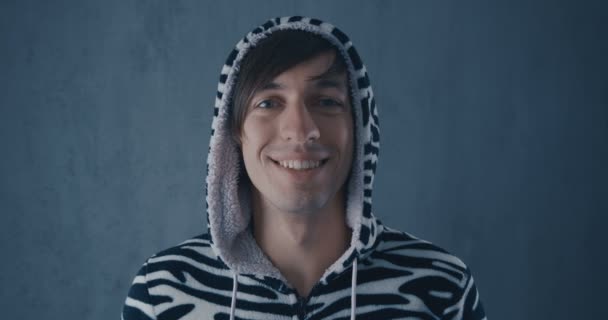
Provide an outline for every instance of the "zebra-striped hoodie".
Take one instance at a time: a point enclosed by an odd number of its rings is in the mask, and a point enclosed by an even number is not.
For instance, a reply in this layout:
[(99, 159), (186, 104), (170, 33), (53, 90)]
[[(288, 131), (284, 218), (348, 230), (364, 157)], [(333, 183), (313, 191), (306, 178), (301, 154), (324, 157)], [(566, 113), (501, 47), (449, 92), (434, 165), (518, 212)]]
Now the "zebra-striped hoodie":
[[(427, 242), (384, 226), (372, 213), (371, 205), (372, 187), (379, 149), (379, 132), (377, 110), (367, 71), (352, 43), (344, 33), (330, 24), (317, 19), (294, 16), (271, 19), (247, 34), (234, 48), (222, 69), (216, 98), (207, 166), (207, 197), (208, 233), (191, 239), (151, 257), (146, 261), (135, 278), (125, 303), (122, 315), (123, 320), (160, 319), (356, 319), (486, 319), (475, 284), (468, 268), (458, 258)], [(352, 231), (350, 247), (326, 271), (307, 297), (301, 298), (258, 247), (250, 230), (249, 198), (246, 186), (239, 184), (239, 151), (229, 132), (228, 115), (229, 98), (243, 57), (260, 40), (281, 29), (298, 29), (320, 35), (335, 45), (344, 58), (348, 68), (355, 125), (355, 149), (348, 187), (346, 210), (347, 222)]]

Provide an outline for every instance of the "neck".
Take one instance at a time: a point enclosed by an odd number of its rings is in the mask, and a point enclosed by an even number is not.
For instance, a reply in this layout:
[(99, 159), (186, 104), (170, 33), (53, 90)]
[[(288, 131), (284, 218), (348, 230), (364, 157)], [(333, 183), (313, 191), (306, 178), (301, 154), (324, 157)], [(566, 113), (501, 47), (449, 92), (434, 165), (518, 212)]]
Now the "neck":
[(326, 269), (330, 267), (345, 251), (350, 244), (351, 231), (346, 224), (343, 193), (339, 192), (329, 204), (315, 212), (303, 213), (294, 213), (282, 211), (267, 202), (254, 192), (253, 202), (254, 214), (254, 237), (260, 247), (291, 285), (294, 286), (300, 296), (307, 297), (314, 285), (319, 281)]

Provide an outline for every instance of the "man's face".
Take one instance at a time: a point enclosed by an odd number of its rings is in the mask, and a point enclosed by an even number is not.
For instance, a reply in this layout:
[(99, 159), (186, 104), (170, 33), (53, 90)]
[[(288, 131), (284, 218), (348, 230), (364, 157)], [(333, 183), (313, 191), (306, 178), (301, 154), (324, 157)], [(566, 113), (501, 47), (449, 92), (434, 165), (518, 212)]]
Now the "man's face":
[(256, 92), (247, 108), (240, 141), (246, 170), (262, 202), (280, 211), (298, 213), (315, 213), (337, 199), (336, 194), (341, 191), (351, 167), (353, 152), (353, 121), (346, 72), (319, 78), (333, 64), (335, 53), (327, 52), (299, 64), (277, 76), (272, 82)]

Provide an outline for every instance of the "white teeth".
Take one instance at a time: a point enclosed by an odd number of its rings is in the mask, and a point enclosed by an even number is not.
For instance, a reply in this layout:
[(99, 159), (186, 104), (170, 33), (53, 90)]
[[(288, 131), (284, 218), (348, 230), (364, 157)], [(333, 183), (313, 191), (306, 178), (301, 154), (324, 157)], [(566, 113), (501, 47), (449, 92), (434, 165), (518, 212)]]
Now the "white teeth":
[(321, 162), (322, 161), (306, 160), (284, 160), (279, 162), (280, 165), (286, 168), (288, 168), (298, 170), (303, 170), (316, 168), (320, 166)]

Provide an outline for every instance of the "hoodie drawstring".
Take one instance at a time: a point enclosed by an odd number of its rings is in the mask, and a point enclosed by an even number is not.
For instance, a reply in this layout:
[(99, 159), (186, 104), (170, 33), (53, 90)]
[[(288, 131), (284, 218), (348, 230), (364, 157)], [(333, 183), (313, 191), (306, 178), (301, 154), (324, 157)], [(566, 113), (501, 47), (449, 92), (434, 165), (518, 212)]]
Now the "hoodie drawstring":
[(356, 299), (357, 276), (357, 267), (358, 261), (356, 257), (353, 262), (352, 272), (351, 289), (351, 320), (355, 320)]
[[(356, 300), (357, 275), (358, 261), (356, 257), (353, 262), (352, 270), (351, 287), (351, 320), (355, 320)], [(233, 286), (231, 302), (230, 316), (229, 320), (234, 320), (235, 316), (234, 317), (236, 305), (236, 298), (238, 287), (238, 274), (234, 272), (233, 279)]]
[(230, 318), (228, 319), (233, 320), (234, 320), (235, 316), (234, 318), (236, 303), (236, 298), (238, 286), (238, 274), (236, 273), (234, 273), (233, 280), (233, 287), (231, 303)]

